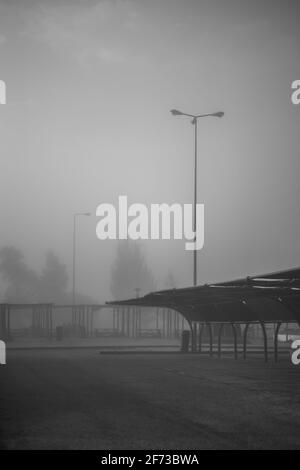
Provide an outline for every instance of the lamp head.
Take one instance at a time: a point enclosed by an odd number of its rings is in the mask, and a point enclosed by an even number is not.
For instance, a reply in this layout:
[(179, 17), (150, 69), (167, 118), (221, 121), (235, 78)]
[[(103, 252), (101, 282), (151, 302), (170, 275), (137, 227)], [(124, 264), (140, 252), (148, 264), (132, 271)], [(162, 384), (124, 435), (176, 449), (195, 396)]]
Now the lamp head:
[(212, 114), (212, 115), (220, 118), (224, 116), (224, 112), (220, 111), (218, 112)]
[(170, 111), (172, 115), (177, 116), (175, 115), (180, 115), (184, 114), (180, 111), (176, 109), (173, 109)]

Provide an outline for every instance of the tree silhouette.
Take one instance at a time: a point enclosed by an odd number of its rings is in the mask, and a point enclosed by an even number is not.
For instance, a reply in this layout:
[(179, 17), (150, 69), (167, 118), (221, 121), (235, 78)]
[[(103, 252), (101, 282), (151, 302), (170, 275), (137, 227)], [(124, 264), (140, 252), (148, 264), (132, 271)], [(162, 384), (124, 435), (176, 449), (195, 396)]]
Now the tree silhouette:
[(22, 252), (18, 249), (12, 246), (5, 246), (0, 251), (0, 271), (3, 280), (6, 285), (4, 296), (5, 301), (15, 303), (51, 302), (55, 303), (60, 302), (69, 302), (71, 298), (71, 294), (67, 291), (68, 283), (68, 277), (66, 268), (55, 254), (51, 252), (47, 252), (45, 265), (40, 276), (26, 265)]
[(52, 252), (48, 252), (46, 256), (46, 261), (40, 279), (40, 296), (44, 301), (55, 302), (62, 302), (66, 300), (66, 293), (68, 285), (68, 276), (66, 266), (60, 262), (59, 258)]
[(114, 299), (124, 299), (135, 296), (135, 290), (139, 289), (142, 294), (146, 294), (150, 291), (154, 290), (154, 282), (152, 274), (148, 268), (139, 244), (127, 240), (119, 242), (115, 261), (112, 268), (111, 283), (111, 292)]
[(5, 246), (0, 251), (0, 271), (2, 274), (3, 280), (7, 282), (8, 285), (4, 295), (7, 302), (33, 302), (38, 300), (39, 294), (39, 278), (35, 271), (27, 267), (22, 252), (13, 246)]
[(176, 287), (176, 282), (174, 277), (171, 271), (169, 269), (165, 282), (165, 287), (168, 289), (175, 289)]

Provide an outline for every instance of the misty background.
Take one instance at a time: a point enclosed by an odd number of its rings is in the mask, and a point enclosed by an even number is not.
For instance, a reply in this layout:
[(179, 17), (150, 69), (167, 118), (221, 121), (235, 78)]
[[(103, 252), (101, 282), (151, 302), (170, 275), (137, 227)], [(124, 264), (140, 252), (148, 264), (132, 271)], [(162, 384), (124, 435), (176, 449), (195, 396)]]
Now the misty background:
[[(90, 1), (0, 0), (0, 77), (7, 85), (7, 104), (0, 107), (1, 177), (0, 192), (0, 237), (2, 282), (0, 286), (1, 298), (17, 298), (15, 273), (21, 270), (31, 287), (46, 297), (66, 298), (71, 291), (73, 214), (81, 211), (94, 213), (101, 202), (117, 203), (119, 195), (128, 195), (128, 203), (191, 203), (193, 196), (193, 128), (188, 119), (171, 117), (170, 109), (177, 108), (188, 113), (207, 113), (223, 110), (226, 116), (222, 120), (208, 119), (199, 121), (198, 178), (198, 202), (205, 203), (205, 246), (198, 256), (198, 283), (213, 282), (300, 265), (299, 240), (300, 236), (299, 179), (300, 109), (291, 104), (291, 83), (300, 77), (299, 55), (300, 35), (298, 22), (300, 7), (297, 1), (189, 0)], [(121, 254), (118, 241), (99, 241), (96, 237), (97, 219), (95, 215), (77, 219), (77, 290), (86, 298), (101, 302), (115, 297), (112, 284), (116, 283), (116, 261)], [(153, 288), (192, 285), (192, 253), (184, 250), (184, 241), (149, 241), (134, 243), (139, 254), (132, 270), (139, 279), (139, 266), (143, 265), (142, 295)], [(121, 293), (134, 297), (135, 278)], [(13, 275), (7, 257), (16, 264), (17, 270)]]

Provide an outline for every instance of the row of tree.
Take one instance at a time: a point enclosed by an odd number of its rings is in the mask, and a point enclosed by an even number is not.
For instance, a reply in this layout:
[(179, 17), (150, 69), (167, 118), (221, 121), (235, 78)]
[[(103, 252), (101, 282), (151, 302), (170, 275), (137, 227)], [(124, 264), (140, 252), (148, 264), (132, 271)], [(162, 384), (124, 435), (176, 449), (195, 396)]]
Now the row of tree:
[[(56, 254), (52, 252), (47, 253), (44, 267), (40, 274), (26, 264), (22, 251), (12, 246), (5, 246), (0, 251), (0, 272), (5, 288), (3, 295), (3, 301), (15, 303), (48, 302), (68, 304), (72, 302), (72, 296), (68, 288), (69, 282), (66, 266), (61, 262)], [(112, 267), (111, 276), (111, 292), (113, 299), (125, 299), (140, 294), (146, 294), (156, 288), (153, 276), (147, 265), (141, 246), (137, 243), (123, 241), (118, 244), (115, 260)], [(77, 299), (81, 303), (96, 302), (91, 299), (79, 294)], [(173, 277), (169, 273), (165, 287), (175, 287)]]
[(23, 253), (18, 249), (12, 246), (8, 246), (0, 249), (0, 272), (6, 287), (4, 294), (4, 300), (8, 302), (12, 302), (16, 303), (20, 302), (24, 303), (37, 302), (68, 302), (71, 296), (67, 290), (68, 286), (68, 275), (65, 265), (61, 263), (58, 257), (52, 252), (47, 253), (44, 267), (40, 275), (34, 270), (28, 267), (24, 259)]

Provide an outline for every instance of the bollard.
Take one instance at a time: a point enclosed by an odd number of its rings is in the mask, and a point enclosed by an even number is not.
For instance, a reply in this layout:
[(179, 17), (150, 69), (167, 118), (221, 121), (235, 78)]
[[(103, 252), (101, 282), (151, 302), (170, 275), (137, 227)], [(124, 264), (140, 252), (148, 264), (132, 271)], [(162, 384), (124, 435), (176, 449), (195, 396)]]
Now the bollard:
[(188, 330), (184, 330), (182, 331), (181, 344), (181, 352), (185, 353), (189, 352), (190, 335), (190, 331)]

